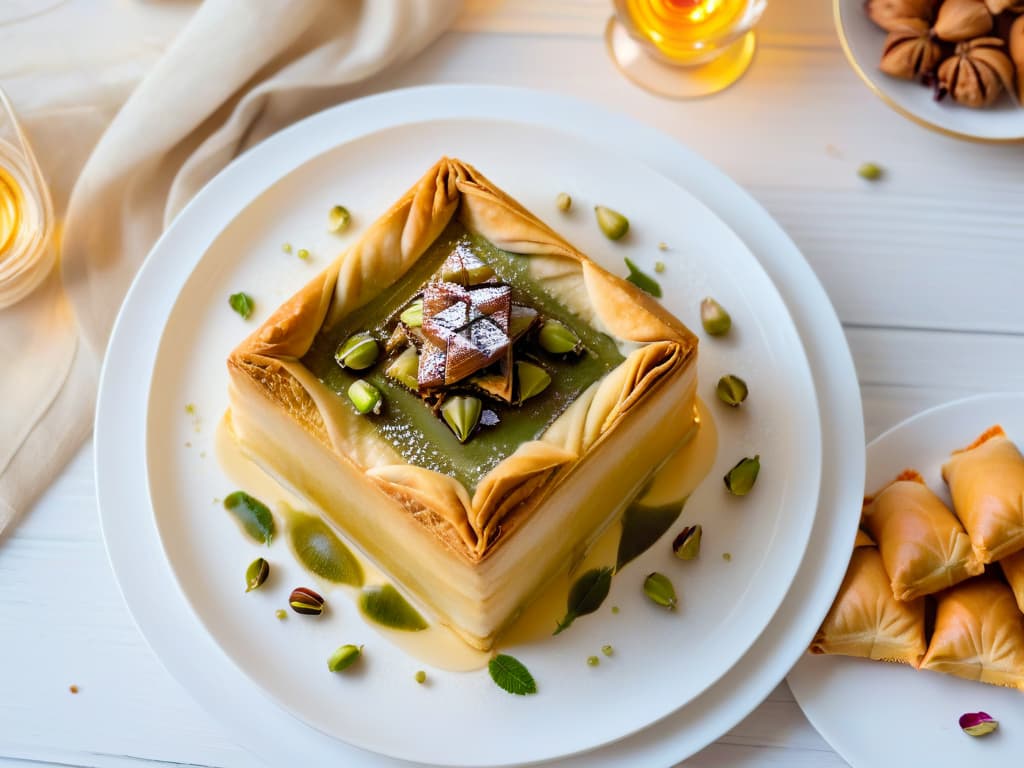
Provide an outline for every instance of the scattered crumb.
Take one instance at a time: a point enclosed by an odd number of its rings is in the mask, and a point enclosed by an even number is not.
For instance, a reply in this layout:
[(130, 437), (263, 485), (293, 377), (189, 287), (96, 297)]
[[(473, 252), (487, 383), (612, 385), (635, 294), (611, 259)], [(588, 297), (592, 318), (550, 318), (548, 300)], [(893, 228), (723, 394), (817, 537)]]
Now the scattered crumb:
[(602, 646), (601, 650), (603, 654), (607, 657), (613, 656), (614, 651), (613, 647), (609, 644), (605, 644), (607, 645)]
[(282, 246), (282, 251), (287, 254), (291, 254), (293, 249), (291, 243), (285, 242)]
[(199, 456), (201, 458), (205, 458), (206, 456), (206, 451), (200, 451)]
[(213, 500), (213, 504), (217, 505), (221, 503), (222, 501), (222, 499), (218, 497), (215, 497)]
[(663, 242), (659, 242), (658, 245), (658, 249), (662, 251), (666, 251), (670, 249), (667, 243)]
[(277, 619), (282, 621), (287, 618), (287, 612), (283, 609), (278, 609), (274, 612)]
[(78, 694), (79, 692), (79, 687), (76, 685), (69, 685), (69, 690), (71, 694)]
[(865, 162), (859, 166), (857, 172), (860, 177), (868, 181), (876, 181), (882, 178), (884, 171), (881, 166), (870, 162)]
[(192, 447), (192, 443), (190, 441), (186, 441), (183, 445), (187, 448), (191, 448)]
[(732, 557), (731, 553), (727, 552), (726, 552), (722, 554), (722, 559), (726, 561), (731, 561)]
[(600, 660), (597, 656), (591, 656), (587, 658), (587, 665), (594, 667), (599, 666)]
[(297, 254), (298, 258), (305, 261), (310, 259), (310, 253), (308, 249), (303, 248), (298, 250)]
[(419, 670), (415, 673), (414, 678), (417, 683), (421, 685), (425, 683), (427, 678), (426, 674), (424, 670)]
[(842, 154), (841, 150), (833, 144), (826, 144), (825, 147), (825, 152), (830, 156), (836, 158), (841, 158)]
[(618, 614), (619, 612), (619, 607), (617, 606), (612, 606), (611, 609), (612, 614)]
[(665, 272), (665, 266), (664, 262), (660, 261), (656, 261), (654, 265), (654, 271), (659, 274)]
[(190, 403), (185, 406), (185, 412), (190, 415), (195, 415), (195, 405), (192, 403)]

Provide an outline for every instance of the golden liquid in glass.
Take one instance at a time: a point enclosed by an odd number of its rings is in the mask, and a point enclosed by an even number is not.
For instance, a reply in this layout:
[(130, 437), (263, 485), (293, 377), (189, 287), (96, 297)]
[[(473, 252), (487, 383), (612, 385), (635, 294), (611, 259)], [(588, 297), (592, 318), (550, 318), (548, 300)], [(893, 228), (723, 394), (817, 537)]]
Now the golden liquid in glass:
[(4, 167), (0, 165), (0, 255), (8, 250), (16, 239), (23, 222), (23, 211), (25, 207), (24, 195), (20, 186), (11, 173)]
[(744, 20), (752, 0), (618, 0), (616, 4), (628, 18), (635, 30), (649, 40), (662, 56), (673, 61), (684, 63), (699, 55), (704, 43), (716, 41), (728, 36)]

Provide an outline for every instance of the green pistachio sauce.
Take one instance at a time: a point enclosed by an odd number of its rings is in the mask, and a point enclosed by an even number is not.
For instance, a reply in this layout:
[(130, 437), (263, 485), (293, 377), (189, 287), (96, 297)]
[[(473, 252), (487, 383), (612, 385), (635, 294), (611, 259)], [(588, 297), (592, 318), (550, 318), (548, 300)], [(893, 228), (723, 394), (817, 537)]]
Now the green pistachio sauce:
[[(359, 309), (333, 328), (323, 329), (301, 362), (329, 388), (344, 398), (350, 384), (361, 377), (380, 389), (385, 398), (381, 415), (368, 416), (380, 434), (409, 462), (450, 475), (472, 490), (485, 474), (523, 443), (538, 438), (585, 389), (620, 364), (624, 358), (612, 338), (596, 330), (544, 291), (529, 274), (529, 258), (499, 249), (481, 236), (468, 233), (464, 226), (454, 220), (411, 270), (369, 305)], [(371, 331), (383, 344), (398, 313), (403, 310), (458, 244), (468, 245), (474, 255), (493, 268), (497, 276), (512, 287), (514, 303), (530, 306), (547, 318), (555, 318), (570, 328), (581, 339), (586, 351), (578, 357), (560, 358), (533, 348), (526, 352), (551, 372), (552, 382), (542, 393), (518, 406), (510, 406), (485, 398), (484, 408), (496, 412), (501, 422), (493, 427), (481, 427), (463, 444), (418, 396), (383, 375), (388, 361), (383, 356), (371, 369), (355, 372), (338, 367), (333, 356), (339, 344), (357, 331)], [(522, 344), (516, 344), (515, 359), (523, 359)]]

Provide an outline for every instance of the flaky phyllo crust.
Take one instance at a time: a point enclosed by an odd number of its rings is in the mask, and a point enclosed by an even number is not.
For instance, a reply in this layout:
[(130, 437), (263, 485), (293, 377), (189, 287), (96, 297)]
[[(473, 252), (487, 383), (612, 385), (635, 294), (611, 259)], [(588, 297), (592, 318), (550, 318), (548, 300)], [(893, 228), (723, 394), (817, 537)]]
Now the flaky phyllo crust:
[[(356, 466), (381, 492), (394, 499), (453, 550), (476, 562), (484, 558), (510, 530), (522, 521), (625, 416), (664, 381), (683, 372), (696, 352), (697, 340), (682, 324), (636, 287), (604, 271), (465, 162), (443, 157), (345, 252), (287, 302), (228, 357), (231, 377), (245, 377), (339, 458)], [(320, 331), (337, 325), (404, 275), (454, 218), (499, 248), (529, 257), (531, 278), (596, 329), (610, 335), (628, 355), (619, 366), (585, 390), (539, 439), (523, 443), (469, 490), (452, 477), (409, 463), (375, 430), (372, 419), (357, 415), (343, 399), (328, 389), (300, 363)]]

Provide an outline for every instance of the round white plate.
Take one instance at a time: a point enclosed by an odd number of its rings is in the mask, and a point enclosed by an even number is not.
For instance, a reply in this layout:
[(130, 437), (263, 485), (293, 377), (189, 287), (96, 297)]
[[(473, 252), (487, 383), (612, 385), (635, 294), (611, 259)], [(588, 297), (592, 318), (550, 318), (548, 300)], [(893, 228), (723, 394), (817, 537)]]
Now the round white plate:
[[(787, 677), (794, 696), (813, 725), (843, 758), (855, 768), (895, 765), (927, 765), (933, 768), (959, 768), (965, 765), (1014, 765), (1024, 753), (1024, 716), (1019, 692), (901, 666), (837, 656), (814, 656), (807, 653)], [(1002, 423), (1011, 439), (1024, 440), (1024, 392), (972, 397), (932, 408), (908, 419), (875, 439), (868, 447), (866, 493), (876, 490), (906, 467), (919, 470), (930, 487), (949, 505), (949, 495), (941, 476), (941, 466), (952, 451), (968, 444), (989, 426)], [(962, 713), (983, 710), (1002, 722), (1000, 730), (986, 738), (972, 738), (961, 731), (957, 720)], [(884, 690), (884, 706), (880, 706), (880, 692)]]
[(949, 95), (941, 101), (934, 100), (934, 90), (917, 82), (892, 77), (880, 72), (878, 65), (887, 34), (870, 20), (864, 10), (864, 0), (833, 0), (835, 26), (846, 56), (852, 67), (869, 88), (887, 104), (902, 115), (924, 126), (958, 138), (988, 142), (1010, 142), (1024, 140), (1024, 108), (1019, 107), (1010, 94), (1005, 94), (991, 108), (975, 109), (955, 104)]
[[(183, 284), (198, 255), (183, 264), (180, 249), (176, 259), (149, 258), (126, 303), (111, 345), (101, 393), (97, 429), (97, 477), (105, 537), (123, 591), (143, 631), (167, 665), (205, 705), (238, 730), (259, 753), (284, 761), (304, 755), (313, 760), (328, 754), (361, 756), (363, 764), (390, 765), (392, 761), (356, 751), (292, 719), (273, 716), (275, 708), (253, 693), (257, 689), (193, 621), (175, 581), (160, 556), (159, 541), (149, 516), (122, 512), (149, 506), (145, 486), (126, 466), (141, 463), (144, 446), (140, 425), (145, 415), (145, 400), (138, 383), (118, 370), (146, 370), (155, 359), (155, 346), (139, 329), (149, 323), (159, 328), (171, 312), (175, 293), (159, 288)], [(657, 133), (596, 109), (552, 96), (505, 89), (445, 87), (388, 94), (337, 108), (290, 130), (268, 144), (308, 129), (299, 158), (267, 155), (260, 164), (238, 162), (208, 187), (192, 206), (216, 196), (225, 207), (219, 218), (205, 222), (210, 245), (228, 220), (249, 203), (254, 193), (288, 174), (304, 160), (343, 142), (412, 121), (478, 117), (481, 113), (498, 120), (532, 119), (594, 141), (645, 148), (637, 159), (655, 160), (730, 218), (729, 225), (757, 244), (761, 262), (770, 268), (801, 321), (804, 342), (818, 366), (814, 378), (836, 415), (822, 426), (827, 439), (825, 462), (862, 436), (856, 384), (844, 340), (823, 292), (791, 243), (754, 202), (709, 166)], [(771, 625), (758, 642), (769, 656), (755, 660), (748, 653), (739, 666), (746, 670), (726, 686), (717, 685), (656, 727), (581, 759), (592, 765), (600, 759), (619, 760), (624, 749), (659, 764), (686, 756), (715, 738), (753, 708), (783, 674), (823, 614), (841, 575), (825, 563), (824, 573), (798, 590), (804, 595), (787, 612), (798, 636), (795, 643), (782, 626)], [(855, 453), (845, 472), (833, 473), (822, 488), (825, 500), (860, 494), (859, 464)], [(856, 522), (828, 519), (814, 524), (818, 541), (847, 548)], [(333, 129), (326, 136), (311, 127), (329, 118)], [(624, 696), (622, 687), (610, 689), (609, 707)], [(240, 185), (249, 191), (230, 200), (229, 187)], [(503, 746), (491, 759), (512, 762)], [(319, 206), (308, 216), (319, 224), (323, 214)], [(487, 705), (492, 706), (494, 690), (484, 687)], [(232, 703), (245, 699), (245, 717)]]

